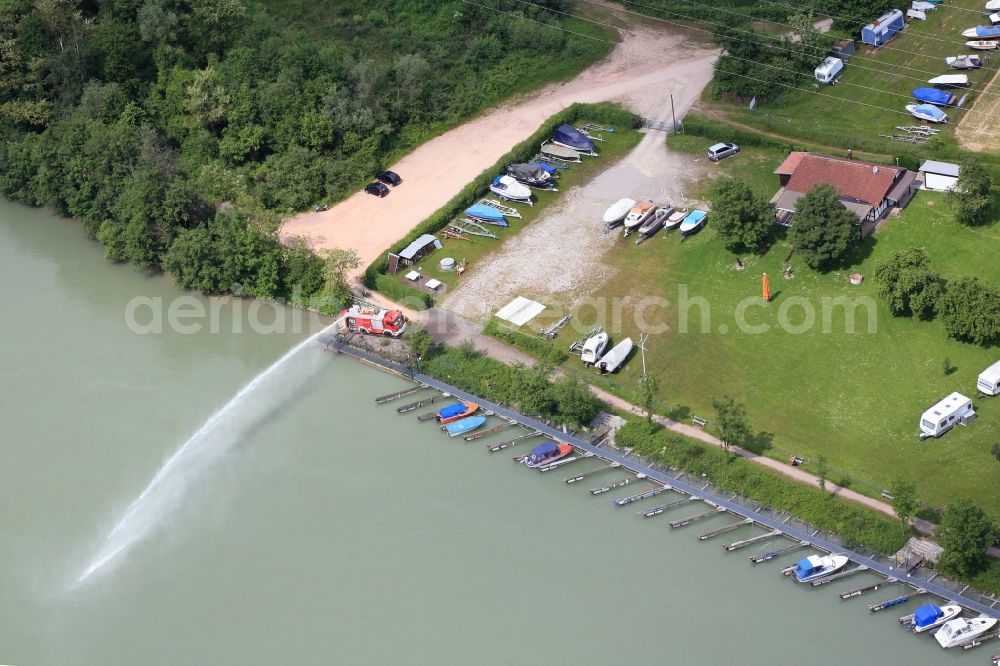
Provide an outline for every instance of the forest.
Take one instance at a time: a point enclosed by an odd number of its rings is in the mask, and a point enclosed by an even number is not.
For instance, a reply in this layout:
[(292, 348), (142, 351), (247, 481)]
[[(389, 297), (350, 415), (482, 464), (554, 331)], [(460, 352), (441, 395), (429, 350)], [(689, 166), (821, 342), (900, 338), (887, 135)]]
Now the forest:
[(323, 263), (303, 243), (281, 246), (275, 233), (282, 215), (347, 196), (395, 158), (439, 132), (520, 91), (572, 75), (607, 52), (609, 41), (567, 37), (566, 29), (597, 36), (599, 27), (544, 10), (564, 8), (565, 0), (467, 2), (463, 0), (286, 0), (0, 0), (0, 130), (3, 136), (0, 195), (80, 219), (91, 236), (105, 245), (107, 257), (145, 269), (168, 270), (181, 285), (211, 293), (238, 289), (254, 297), (304, 299), (323, 290)]

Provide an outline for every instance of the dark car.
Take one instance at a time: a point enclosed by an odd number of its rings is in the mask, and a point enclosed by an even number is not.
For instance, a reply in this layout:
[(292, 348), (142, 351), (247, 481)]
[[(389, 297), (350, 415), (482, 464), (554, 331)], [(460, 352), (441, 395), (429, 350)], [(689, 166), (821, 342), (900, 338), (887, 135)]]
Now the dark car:
[(402, 179), (398, 174), (392, 171), (387, 170), (381, 172), (376, 175), (376, 179), (381, 182), (395, 187), (402, 183)]
[(390, 192), (389, 188), (384, 184), (380, 182), (373, 182), (364, 187), (364, 192), (377, 196), (381, 198), (387, 196)]

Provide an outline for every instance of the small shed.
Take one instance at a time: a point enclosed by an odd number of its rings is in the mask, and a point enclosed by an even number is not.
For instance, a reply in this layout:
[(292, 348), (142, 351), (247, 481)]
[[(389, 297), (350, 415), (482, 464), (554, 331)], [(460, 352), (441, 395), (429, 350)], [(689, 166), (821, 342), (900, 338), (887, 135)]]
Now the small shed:
[(430, 234), (423, 234), (398, 253), (396, 261), (393, 262), (394, 255), (390, 254), (390, 267), (394, 262), (399, 267), (408, 266), (412, 265), (430, 253), (435, 249), (440, 249), (442, 246), (441, 242), (434, 236)]
[(856, 44), (854, 39), (845, 39), (840, 41), (839, 41), (831, 48), (830, 55), (837, 58), (846, 63), (850, 56), (854, 54), (856, 50)]
[(959, 165), (955, 164), (931, 160), (927, 160), (921, 164), (918, 171), (923, 181), (922, 189), (934, 191), (949, 191), (953, 189), (957, 182), (960, 169)]
[(877, 18), (874, 22), (863, 27), (861, 33), (861, 38), (863, 43), (876, 47), (880, 47), (887, 43), (901, 31), (905, 28), (904, 14), (899, 9), (895, 9)]

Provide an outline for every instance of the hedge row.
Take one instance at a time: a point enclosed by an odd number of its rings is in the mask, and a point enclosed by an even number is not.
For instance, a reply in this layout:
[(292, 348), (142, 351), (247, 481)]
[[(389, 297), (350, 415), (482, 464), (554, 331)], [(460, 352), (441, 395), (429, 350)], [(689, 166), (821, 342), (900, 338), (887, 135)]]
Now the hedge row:
[[(445, 205), (390, 248), (388, 252), (397, 253), (418, 237), (426, 233), (435, 233), (443, 228), (464, 210), (473, 204), (488, 192), (489, 184), (496, 175), (505, 171), (508, 164), (527, 161), (536, 154), (541, 141), (551, 136), (555, 128), (564, 123), (572, 123), (581, 119), (621, 128), (635, 128), (641, 126), (641, 118), (613, 104), (583, 104), (577, 103), (552, 116), (530, 137), (517, 145), (494, 164), (476, 177)], [(364, 283), (368, 288), (381, 290), (377, 276), (386, 273), (388, 258), (384, 252), (365, 271)]]
[(433, 297), (429, 294), (418, 290), (403, 283), (391, 276), (383, 274), (376, 274), (372, 288), (400, 304), (418, 310), (428, 309), (434, 305)]
[(857, 504), (837, 500), (825, 491), (788, 480), (743, 458), (739, 458), (714, 447), (688, 440), (663, 429), (651, 431), (645, 422), (631, 421), (615, 435), (618, 445), (633, 449), (638, 453), (696, 476), (703, 474), (717, 486), (752, 500), (793, 514), (823, 530), (838, 534), (849, 547), (862, 547), (880, 554), (890, 554), (899, 550), (907, 540), (900, 523)]
[(500, 324), (494, 319), (489, 319), (483, 330), (485, 334), (496, 338), (521, 350), (544, 362), (554, 365), (559, 365), (569, 359), (569, 354), (553, 341), (522, 333), (506, 327)]

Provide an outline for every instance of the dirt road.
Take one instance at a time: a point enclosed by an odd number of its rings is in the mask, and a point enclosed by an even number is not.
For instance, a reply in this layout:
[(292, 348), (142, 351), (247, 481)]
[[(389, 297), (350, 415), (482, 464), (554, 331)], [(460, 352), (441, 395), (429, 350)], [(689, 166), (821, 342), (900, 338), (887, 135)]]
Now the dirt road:
[(642, 27), (622, 35), (622, 40), (605, 60), (591, 67), (567, 83), (549, 86), (527, 97), (488, 112), (425, 143), (390, 168), (400, 174), (404, 182), (383, 199), (359, 192), (326, 211), (301, 213), (287, 220), (281, 230), (282, 237), (306, 236), (314, 249), (337, 247), (356, 250), (361, 260), (361, 269), (458, 193), (469, 181), (534, 132), (544, 120), (573, 103), (617, 100), (646, 118), (669, 119), (671, 92), (679, 113), (691, 105), (711, 77), (716, 52), (679, 35)]
[(977, 152), (996, 150), (1000, 145), (1000, 132), (996, 128), (996, 119), (1000, 110), (1000, 72), (997, 72), (974, 101), (972, 106), (964, 116), (956, 129), (956, 137), (963, 148)]

